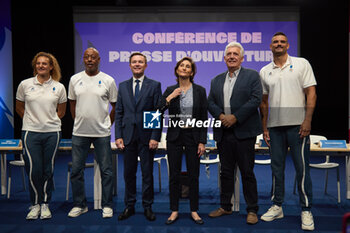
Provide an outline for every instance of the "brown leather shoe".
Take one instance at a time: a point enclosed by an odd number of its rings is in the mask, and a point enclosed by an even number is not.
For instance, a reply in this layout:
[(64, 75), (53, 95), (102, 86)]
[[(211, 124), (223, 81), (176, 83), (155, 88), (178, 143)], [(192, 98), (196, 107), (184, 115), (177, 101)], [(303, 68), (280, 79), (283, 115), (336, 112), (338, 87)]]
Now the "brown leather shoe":
[(220, 207), (220, 208), (217, 209), (209, 213), (209, 217), (216, 218), (214, 217), (219, 217), (223, 215), (228, 215), (232, 214), (232, 210), (228, 211), (227, 211)]
[(247, 224), (253, 225), (257, 223), (258, 222), (258, 218), (256, 213), (252, 212), (249, 212), (247, 216), (247, 221), (246, 219)]

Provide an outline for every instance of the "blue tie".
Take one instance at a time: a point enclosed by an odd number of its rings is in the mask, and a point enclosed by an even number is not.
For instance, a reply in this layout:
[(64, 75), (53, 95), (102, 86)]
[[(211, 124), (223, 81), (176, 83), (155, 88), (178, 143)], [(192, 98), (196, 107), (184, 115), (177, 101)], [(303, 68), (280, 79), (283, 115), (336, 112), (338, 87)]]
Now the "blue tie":
[(141, 80), (135, 80), (136, 83), (134, 95), (135, 102), (137, 102), (139, 94), (140, 84), (139, 85), (140, 81)]

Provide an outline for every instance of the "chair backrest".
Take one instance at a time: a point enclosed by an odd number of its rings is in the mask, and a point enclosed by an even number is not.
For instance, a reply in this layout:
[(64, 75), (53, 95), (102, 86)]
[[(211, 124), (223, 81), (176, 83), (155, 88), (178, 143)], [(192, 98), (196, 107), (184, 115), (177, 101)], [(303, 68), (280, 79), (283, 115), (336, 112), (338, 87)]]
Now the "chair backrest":
[(161, 138), (159, 143), (158, 148), (166, 148), (166, 133), (164, 132), (162, 132)]
[(259, 144), (261, 139), (263, 139), (263, 134), (261, 134), (257, 136), (256, 139), (256, 144)]
[[(315, 143), (319, 143), (321, 139), (322, 140), (326, 140), (328, 139), (324, 136), (320, 135), (310, 135), (310, 143), (315, 144)], [(330, 158), (330, 156), (328, 155), (326, 155), (326, 163), (328, 163)]]
[(312, 144), (317, 143), (319, 143), (320, 140), (326, 140), (328, 139), (324, 136), (318, 135), (310, 135), (310, 143), (314, 143)]

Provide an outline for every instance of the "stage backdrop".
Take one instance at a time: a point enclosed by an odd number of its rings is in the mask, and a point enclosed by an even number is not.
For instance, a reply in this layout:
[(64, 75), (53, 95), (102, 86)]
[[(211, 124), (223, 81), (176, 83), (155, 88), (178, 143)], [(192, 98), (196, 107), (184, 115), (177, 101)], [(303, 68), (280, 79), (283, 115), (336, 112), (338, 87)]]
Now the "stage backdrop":
[(13, 97), (12, 95), (13, 91), (12, 86), (13, 85), (12, 78), (12, 44), (11, 27), (10, 0), (1, 0), (0, 3), (0, 139), (13, 138), (14, 133), (13, 116)]
[(269, 48), (272, 36), (275, 32), (282, 31), (288, 36), (290, 45), (289, 54), (294, 56), (298, 55), (299, 38), (298, 31), (299, 14), (297, 9), (288, 9), (272, 8), (267, 9), (239, 8), (225, 8), (209, 9), (205, 8), (189, 9), (160, 9), (156, 10), (144, 9), (99, 9), (81, 8), (75, 10), (74, 18), (75, 36), (75, 72), (84, 70), (82, 59), (84, 50), (89, 47), (94, 47), (100, 52), (101, 60), (101, 70), (115, 78), (117, 85), (132, 76), (129, 66), (129, 57), (131, 53), (136, 51), (144, 53), (147, 57), (148, 67), (145, 72), (146, 76), (161, 82), (163, 92), (167, 86), (175, 84), (174, 68), (177, 61), (186, 56), (192, 57), (197, 64), (197, 73), (194, 79), (195, 83), (204, 86), (209, 94), (210, 80), (227, 69), (223, 59), (225, 46), (232, 41), (239, 41), (245, 49), (245, 60), (242, 65), (258, 71), (272, 60), (272, 54)]

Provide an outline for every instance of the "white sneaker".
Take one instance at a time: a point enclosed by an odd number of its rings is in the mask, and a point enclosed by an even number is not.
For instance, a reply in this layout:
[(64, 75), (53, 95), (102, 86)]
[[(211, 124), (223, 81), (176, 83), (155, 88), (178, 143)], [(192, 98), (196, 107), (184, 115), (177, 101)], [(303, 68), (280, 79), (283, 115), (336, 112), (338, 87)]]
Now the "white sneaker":
[(40, 219), (48, 219), (52, 217), (51, 212), (49, 208), (48, 204), (42, 204), (41, 206)]
[(27, 214), (26, 219), (29, 220), (33, 220), (38, 218), (40, 214), (40, 206), (41, 205), (37, 204), (33, 206), (32, 206), (28, 209), (31, 211)]
[(265, 214), (261, 216), (261, 220), (269, 222), (269, 221), (273, 221), (273, 220), (282, 218), (284, 217), (282, 207), (276, 205), (272, 205), (269, 209)]
[(105, 218), (109, 218), (113, 217), (113, 209), (109, 207), (103, 207), (102, 212), (102, 217)]
[(88, 207), (80, 208), (82, 207), (73, 207), (69, 213), (68, 214), (69, 217), (76, 217), (80, 216), (80, 215), (85, 213), (88, 212)]
[(314, 223), (313, 216), (311, 212), (312, 211), (302, 211), (301, 216), (301, 222), (302, 222), (301, 226), (302, 230), (306, 230), (313, 231), (315, 227), (314, 228)]

